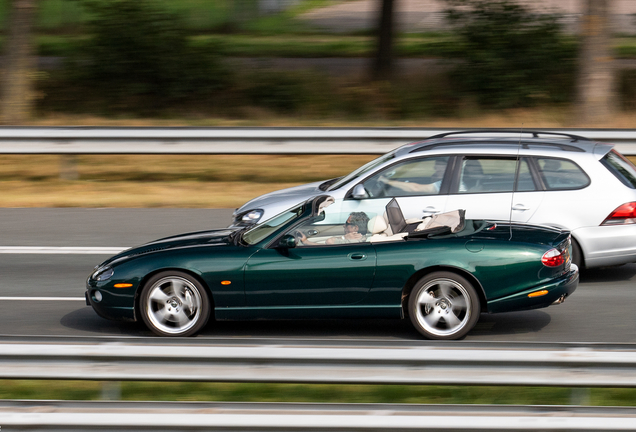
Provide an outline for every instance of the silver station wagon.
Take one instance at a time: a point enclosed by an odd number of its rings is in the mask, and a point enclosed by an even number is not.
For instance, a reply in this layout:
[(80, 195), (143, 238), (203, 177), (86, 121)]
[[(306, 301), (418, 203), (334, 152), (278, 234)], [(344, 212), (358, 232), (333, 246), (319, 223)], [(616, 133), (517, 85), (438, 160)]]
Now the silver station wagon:
[(596, 142), (583, 137), (562, 133), (526, 131), (479, 130), (441, 134), (402, 146), (372, 161), (343, 177), (282, 190), (263, 195), (250, 201), (235, 211), (233, 225), (245, 225), (259, 223), (313, 196), (327, 193), (341, 203), (341, 212), (355, 211), (363, 203), (367, 207), (377, 201), (379, 212), (388, 198), (396, 198), (406, 218), (420, 219), (427, 216), (457, 209), (466, 209), (466, 218), (497, 220), (550, 226), (572, 231), (572, 259), (575, 264), (587, 268), (636, 262), (636, 167), (609, 144)]

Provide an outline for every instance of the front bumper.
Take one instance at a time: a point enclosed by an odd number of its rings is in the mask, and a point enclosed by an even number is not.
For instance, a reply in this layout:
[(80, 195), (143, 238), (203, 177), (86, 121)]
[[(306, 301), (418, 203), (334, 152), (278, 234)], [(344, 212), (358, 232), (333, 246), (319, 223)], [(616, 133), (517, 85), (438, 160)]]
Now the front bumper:
[[(136, 286), (124, 289), (117, 289), (112, 286), (114, 282), (101, 283), (101, 284), (89, 279), (86, 285), (85, 297), (87, 305), (91, 306), (100, 317), (111, 320), (126, 321), (136, 321), (135, 308), (134, 306)], [(97, 293), (101, 294), (101, 300)]]
[[(562, 276), (546, 284), (536, 286), (531, 289), (512, 295), (487, 302), (487, 308), (489, 313), (496, 313), (535, 309), (547, 307), (553, 304), (557, 304), (562, 303), (564, 299), (570, 295), (576, 290), (579, 280), (579, 270), (577, 266), (572, 264), (569, 272)], [(546, 289), (547, 294), (537, 297), (529, 298), (528, 294)]]

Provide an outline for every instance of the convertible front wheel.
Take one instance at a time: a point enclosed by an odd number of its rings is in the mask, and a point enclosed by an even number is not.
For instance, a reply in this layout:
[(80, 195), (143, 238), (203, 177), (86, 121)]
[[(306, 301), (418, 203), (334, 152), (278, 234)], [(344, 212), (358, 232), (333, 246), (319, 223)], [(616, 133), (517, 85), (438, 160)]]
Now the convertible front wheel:
[(189, 336), (194, 334), (204, 327), (208, 320), (210, 313), (210, 306), (206, 290), (196, 279), (185, 273), (172, 271), (159, 273), (148, 280), (141, 293), (140, 300), (140, 308), (142, 319), (149, 329), (160, 336)]
[(468, 333), (478, 321), (480, 310), (480, 302), (476, 291), (466, 279), (454, 273), (448, 272), (436, 272), (428, 275), (420, 280), (410, 293), (408, 306), (410, 319), (413, 325), (421, 334), (430, 339), (444, 340), (459, 339)]

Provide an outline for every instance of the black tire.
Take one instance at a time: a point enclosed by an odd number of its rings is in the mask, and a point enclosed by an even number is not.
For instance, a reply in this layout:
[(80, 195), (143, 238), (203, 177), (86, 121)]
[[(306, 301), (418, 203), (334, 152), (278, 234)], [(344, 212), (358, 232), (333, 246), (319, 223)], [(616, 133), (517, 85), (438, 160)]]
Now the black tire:
[(479, 319), (480, 309), (480, 300), (473, 286), (463, 277), (451, 272), (434, 272), (422, 278), (414, 287), (409, 295), (408, 308), (410, 320), (415, 328), (428, 339), (445, 340), (452, 340), (462, 338), (473, 328)]
[(572, 239), (572, 263), (577, 265), (577, 267), (581, 270), (583, 269), (584, 263), (583, 255), (580, 247), (577, 241), (573, 238)]
[(211, 309), (208, 295), (206, 289), (194, 278), (189, 274), (177, 271), (167, 271), (156, 274), (146, 282), (140, 296), (140, 310), (142, 318), (147, 327), (157, 335), (176, 337), (194, 335), (205, 326), (209, 318)]

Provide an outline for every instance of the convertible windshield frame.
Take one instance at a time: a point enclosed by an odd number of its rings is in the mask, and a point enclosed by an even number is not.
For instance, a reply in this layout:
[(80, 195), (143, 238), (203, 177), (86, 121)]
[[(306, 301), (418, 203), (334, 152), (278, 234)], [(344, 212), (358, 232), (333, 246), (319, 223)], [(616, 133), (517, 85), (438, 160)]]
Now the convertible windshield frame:
[(349, 174), (341, 178), (327, 188), (327, 191), (335, 190), (341, 187), (351, 181), (362, 176), (364, 174), (371, 171), (377, 167), (394, 158), (395, 158), (395, 150), (375, 159), (360, 167)]
[(291, 208), (267, 220), (244, 232), (241, 237), (241, 242), (246, 245), (253, 246), (261, 242), (279, 230), (283, 226), (293, 220), (297, 220), (302, 217), (305, 212), (306, 206), (306, 202)]

